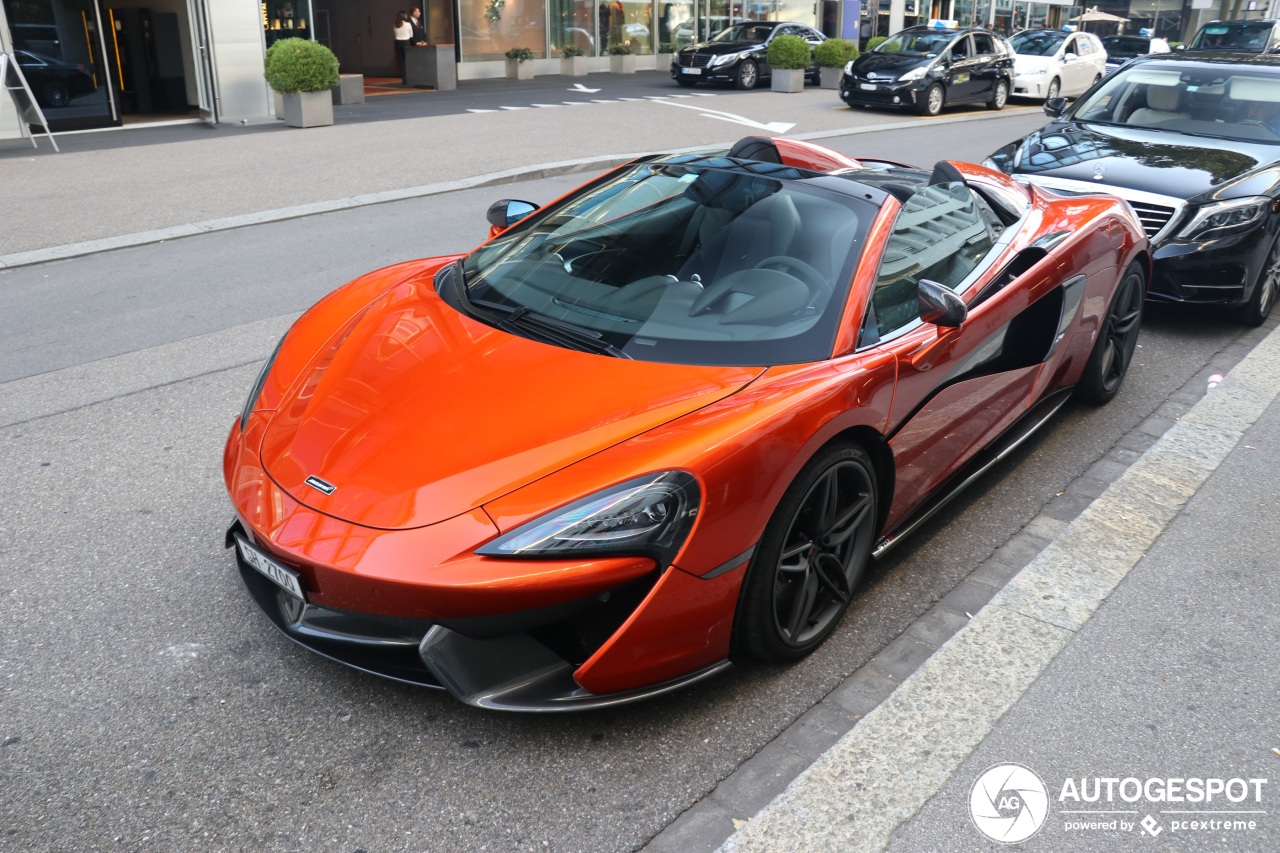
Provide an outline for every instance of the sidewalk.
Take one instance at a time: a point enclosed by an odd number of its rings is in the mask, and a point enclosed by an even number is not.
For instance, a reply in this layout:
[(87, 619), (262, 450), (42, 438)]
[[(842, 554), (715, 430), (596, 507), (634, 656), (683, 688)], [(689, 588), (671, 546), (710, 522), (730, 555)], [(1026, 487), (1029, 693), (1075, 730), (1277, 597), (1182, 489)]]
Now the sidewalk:
[[(1275, 555), (1275, 508), (1280, 499), (1280, 333), (1272, 332), (918, 670), (754, 817), (720, 848), (727, 853), (798, 851), (933, 851), (1009, 849), (992, 838), (1023, 839), (1019, 849), (1061, 851), (1149, 849), (1259, 851), (1280, 850), (1280, 737), (1275, 704), (1280, 692), (1280, 573)], [(659, 836), (649, 850), (664, 850), (678, 839)]]

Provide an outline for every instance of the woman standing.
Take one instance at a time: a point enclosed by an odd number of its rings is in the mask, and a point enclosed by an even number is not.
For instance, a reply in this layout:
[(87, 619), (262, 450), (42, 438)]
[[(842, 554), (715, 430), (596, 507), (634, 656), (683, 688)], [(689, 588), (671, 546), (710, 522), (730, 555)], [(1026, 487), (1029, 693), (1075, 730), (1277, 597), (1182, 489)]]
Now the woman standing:
[(398, 69), (403, 83), (407, 84), (406, 57), (406, 47), (409, 43), (413, 34), (413, 29), (408, 20), (408, 15), (403, 11), (399, 11), (397, 15), (396, 23), (394, 28), (395, 52)]

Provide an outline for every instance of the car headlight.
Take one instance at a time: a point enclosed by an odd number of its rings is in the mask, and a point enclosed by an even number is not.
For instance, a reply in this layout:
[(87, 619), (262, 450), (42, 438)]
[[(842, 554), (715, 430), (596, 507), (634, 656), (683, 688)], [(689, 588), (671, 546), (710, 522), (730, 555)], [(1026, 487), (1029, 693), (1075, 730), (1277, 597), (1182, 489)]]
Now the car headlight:
[(1035, 76), (1042, 76), (1046, 74), (1048, 70), (1048, 68), (1044, 66), (1039, 66), (1023, 71), (1016, 71), (1017, 76), (1022, 76), (1026, 77)]
[(898, 82), (903, 83), (915, 82), (923, 79), (928, 70), (927, 66), (922, 66), (906, 72), (898, 78)]
[(850, 60), (844, 67), (843, 72), (846, 75), (853, 76), (853, 71), (854, 61)]
[(670, 564), (693, 526), (700, 504), (700, 491), (694, 476), (682, 471), (665, 471), (644, 476), (612, 486), (525, 524), (478, 549), (477, 553), (489, 556), (516, 557), (555, 557), (573, 555), (651, 555), (662, 568)]
[(1247, 230), (1260, 220), (1271, 205), (1272, 199), (1265, 197), (1249, 197), (1227, 201), (1216, 202), (1200, 207), (1189, 223), (1179, 231), (1178, 240), (1201, 240), (1211, 237), (1216, 238)]
[(240, 421), (241, 431), (245, 428), (248, 418), (256, 406), (270, 371), (279, 353), (284, 341), (283, 336), (264, 363), (253, 384), (240, 414)]
[(730, 63), (745, 55), (742, 53), (734, 53), (713, 57), (708, 64), (710, 66), (717, 66)]

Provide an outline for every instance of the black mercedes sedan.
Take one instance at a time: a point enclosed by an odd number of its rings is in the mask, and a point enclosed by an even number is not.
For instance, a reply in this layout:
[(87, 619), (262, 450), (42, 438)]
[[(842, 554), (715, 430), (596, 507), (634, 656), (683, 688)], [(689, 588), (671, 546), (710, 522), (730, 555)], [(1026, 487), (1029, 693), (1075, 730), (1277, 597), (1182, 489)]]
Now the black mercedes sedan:
[[(691, 45), (680, 50), (674, 55), (670, 70), (672, 78), (681, 86), (693, 86), (700, 82), (729, 83), (741, 89), (753, 89), (761, 80), (770, 78), (772, 70), (767, 60), (768, 44), (780, 35), (794, 35), (802, 38), (813, 47), (825, 40), (825, 36), (811, 27), (797, 23), (752, 21), (735, 24), (723, 30), (709, 41)], [(806, 74), (807, 79), (817, 82), (821, 71), (815, 62)]]
[(960, 103), (985, 103), (989, 108), (998, 110), (1004, 107), (1013, 84), (1014, 52), (1002, 36), (979, 28), (945, 29), (917, 26), (901, 31), (846, 65), (840, 86), (840, 98), (851, 107), (874, 106), (914, 109), (922, 115), (937, 116), (945, 106)]
[(1225, 305), (1244, 323), (1260, 326), (1272, 308), (1280, 281), (1280, 57), (1177, 53), (1136, 58), (1069, 106), (1063, 98), (1047, 101), (1043, 109), (1053, 120), (1045, 127), (992, 153), (985, 164), (1063, 194), (1085, 194), (1107, 191), (1126, 199), (1142, 220), (1153, 247), (1153, 279), (1147, 296), (1154, 300)]

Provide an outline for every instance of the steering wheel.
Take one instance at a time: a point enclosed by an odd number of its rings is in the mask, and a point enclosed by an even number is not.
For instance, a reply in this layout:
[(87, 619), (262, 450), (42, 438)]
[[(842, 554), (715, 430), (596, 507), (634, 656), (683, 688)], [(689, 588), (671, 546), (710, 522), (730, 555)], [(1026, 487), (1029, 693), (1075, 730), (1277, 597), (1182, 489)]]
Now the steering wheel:
[(812, 266), (794, 257), (783, 255), (778, 255), (763, 259), (755, 265), (756, 269), (775, 268), (793, 273), (809, 288), (812, 302), (830, 296), (833, 290), (833, 285)]

